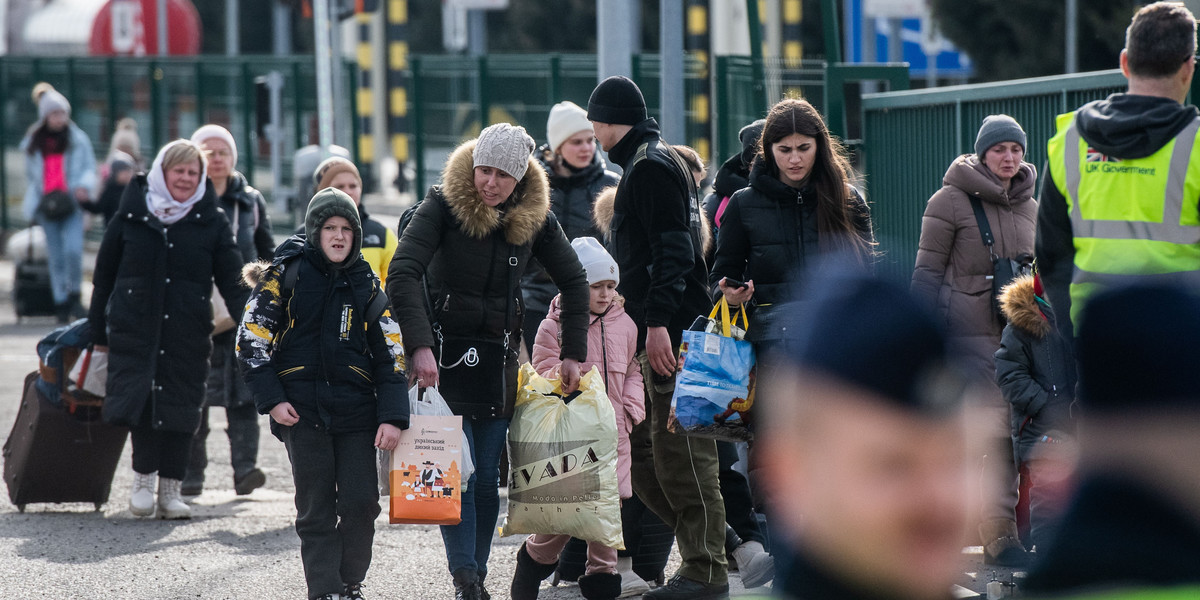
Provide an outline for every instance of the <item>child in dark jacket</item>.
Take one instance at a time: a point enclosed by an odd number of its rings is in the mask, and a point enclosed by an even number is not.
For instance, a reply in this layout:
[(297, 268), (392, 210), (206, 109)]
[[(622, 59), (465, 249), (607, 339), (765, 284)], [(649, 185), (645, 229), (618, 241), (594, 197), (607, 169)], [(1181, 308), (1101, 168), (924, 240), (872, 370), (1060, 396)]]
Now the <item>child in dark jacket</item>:
[[(399, 325), (393, 320), (379, 283), (361, 254), (362, 232), (358, 209), (345, 193), (331, 188), (318, 192), (309, 204), (305, 220), (306, 233), (292, 236), (279, 247), (271, 264), (252, 263), (243, 270), (247, 282), (255, 286), (239, 327), (237, 352), (259, 413), (270, 414), (273, 433), (285, 444), (292, 466), (298, 514), (296, 522), (309, 599), (361, 599), (360, 587), (370, 563), (375, 519), (380, 511), (376, 473), (376, 450), (393, 450), (410, 419)], [(284, 276), (294, 270), (295, 279)]]
[(1074, 427), (1071, 412), (1077, 376), (1071, 341), (1060, 333), (1054, 312), (1044, 297), (1040, 277), (1027, 275), (1016, 279), (1003, 290), (999, 301), (1009, 322), (1003, 331), (1000, 349), (995, 353), (996, 379), (1004, 397), (1011, 405), (1012, 438), (1017, 466), (1028, 470), (1030, 478), (1030, 516), (1033, 545), (1043, 544), (1051, 538), (1064, 505), (1070, 470), (1061, 459), (1066, 445), (1073, 442)]

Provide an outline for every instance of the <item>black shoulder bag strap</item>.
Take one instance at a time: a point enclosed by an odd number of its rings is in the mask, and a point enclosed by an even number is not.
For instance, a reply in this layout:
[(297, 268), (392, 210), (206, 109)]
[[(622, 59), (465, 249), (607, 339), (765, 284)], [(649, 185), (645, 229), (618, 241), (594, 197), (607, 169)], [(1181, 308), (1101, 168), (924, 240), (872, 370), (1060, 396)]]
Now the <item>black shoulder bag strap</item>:
[(993, 261), (997, 258), (994, 252), (994, 238), (987, 218), (982, 206), (981, 202), (977, 197), (971, 196), (970, 201), (983, 243), (988, 248), (989, 254)]

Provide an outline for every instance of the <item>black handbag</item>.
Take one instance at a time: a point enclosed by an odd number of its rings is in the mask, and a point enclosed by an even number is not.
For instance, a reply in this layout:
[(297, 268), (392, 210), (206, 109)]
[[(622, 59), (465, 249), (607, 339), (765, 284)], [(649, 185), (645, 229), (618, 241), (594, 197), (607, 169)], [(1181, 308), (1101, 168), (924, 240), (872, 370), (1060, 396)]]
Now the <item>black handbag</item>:
[(999, 301), (1002, 289), (1019, 276), (1031, 273), (1033, 257), (1026, 254), (1021, 255), (1015, 258), (997, 256), (994, 252), (994, 237), (980, 201), (977, 197), (971, 197), (970, 200), (981, 236), (983, 243), (987, 247), (993, 266), (991, 304), (994, 314), (1003, 322), (1007, 322)]
[(78, 208), (77, 204), (68, 192), (64, 190), (55, 190), (43, 194), (36, 211), (48, 220), (57, 221), (65, 219), (73, 215)]
[[(513, 327), (511, 322), (512, 300), (515, 288), (518, 261), (514, 249), (510, 247), (504, 333), (501, 340), (485, 340), (474, 337), (443, 334), (440, 323), (434, 322), (435, 351), (439, 369), (439, 391), (455, 408), (455, 412), (470, 417), (504, 417), (515, 403), (516, 394), (515, 373), (518, 362), (518, 353), (511, 347)], [(495, 398), (504, 398), (503, 406), (498, 407)]]

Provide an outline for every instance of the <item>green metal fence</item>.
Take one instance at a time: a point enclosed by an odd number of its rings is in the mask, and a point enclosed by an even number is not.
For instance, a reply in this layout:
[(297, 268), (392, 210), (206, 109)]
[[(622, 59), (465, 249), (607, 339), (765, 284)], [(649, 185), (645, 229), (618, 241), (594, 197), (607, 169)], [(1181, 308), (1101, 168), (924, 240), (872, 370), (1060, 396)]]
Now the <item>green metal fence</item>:
[[(584, 107), (598, 78), (595, 55), (552, 54), (548, 55), (494, 55), (479, 57), (424, 55), (411, 57), (412, 85), (410, 100), (412, 105), (414, 157), (418, 191), (437, 180), (445, 155), (459, 143), (477, 134), (485, 125), (506, 120), (524, 126), (534, 138), (544, 143), (546, 118), (552, 105), (567, 99)], [(671, 142), (711, 146), (714, 156), (704, 157), (715, 163), (740, 150), (736, 133), (743, 125), (765, 115), (767, 107), (756, 105), (749, 57), (718, 57), (711, 83), (716, 109), (690, 104), (685, 108), (686, 128), (695, 137)], [(801, 93), (820, 106), (823, 96), (824, 62), (807, 60), (790, 66), (777, 61), (767, 63), (767, 88), (776, 100), (785, 93)], [(643, 91), (651, 116), (660, 113), (659, 60), (657, 55), (636, 55), (633, 60), (633, 78)], [(687, 56), (685, 60), (685, 89), (692, 90), (704, 85), (703, 65)], [(712, 111), (711, 120), (700, 118), (705, 107)], [(703, 125), (706, 121), (712, 124), (711, 132)]]
[[(249, 56), (233, 58), (210, 56), (178, 58), (48, 58), (0, 56), (0, 89), (6, 90), (0, 102), (0, 191), (5, 201), (0, 203), (0, 229), (7, 230), (20, 216), (19, 205), (25, 187), (24, 158), (16, 148), (28, 127), (37, 119), (36, 108), (29, 95), (33, 85), (41, 80), (51, 83), (72, 102), (72, 118), (92, 140), (98, 161), (106, 156), (115, 121), (126, 116), (138, 121), (143, 156), (148, 163), (158, 148), (169, 140), (189, 136), (201, 124), (212, 122), (227, 126), (239, 145), (239, 169), (271, 197), (268, 144), (256, 136), (254, 78), (275, 70), (282, 72), (286, 83), (283, 92), (284, 137), (284, 172), (291, 172), (291, 151), (316, 141), (316, 91), (314, 62), (308, 57)], [(356, 149), (353, 131), (338, 131), (335, 142)], [(354, 71), (346, 62), (340, 75), (350, 82)], [(356, 103), (346, 102), (352, 112)]]
[(928, 198), (940, 188), (943, 175), (955, 157), (972, 151), (977, 130), (985, 116), (998, 113), (1010, 114), (1022, 125), (1028, 136), (1026, 160), (1037, 167), (1040, 177), (1046, 157), (1046, 143), (1053, 134), (1056, 115), (1073, 110), (1083, 103), (1125, 90), (1127, 82), (1118, 70), (932, 89), (863, 95), (863, 148), (866, 182), (872, 204), (875, 231), (884, 255), (881, 271), (890, 276), (908, 278), (914, 266), (923, 212)]

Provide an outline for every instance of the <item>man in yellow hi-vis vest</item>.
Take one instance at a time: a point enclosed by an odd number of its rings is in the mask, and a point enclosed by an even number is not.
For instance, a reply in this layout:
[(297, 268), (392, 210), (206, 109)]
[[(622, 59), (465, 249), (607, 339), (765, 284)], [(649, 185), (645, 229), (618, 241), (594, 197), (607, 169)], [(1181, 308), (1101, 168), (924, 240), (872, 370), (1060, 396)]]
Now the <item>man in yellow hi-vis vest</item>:
[(1037, 558), (1022, 588), (1027, 598), (1085, 600), (1179, 600), (1200, 598), (1200, 463), (1200, 379), (1197, 375), (1194, 347), (1200, 336), (1200, 298), (1194, 289), (1178, 287), (1132, 287), (1097, 293), (1082, 311), (1078, 335), (1080, 431), (1077, 453), (1066, 449), (1070, 444), (1046, 444), (1046, 460), (1077, 461), (1079, 483), (1054, 540), (1036, 550)]
[(1048, 165), (1040, 199), (1036, 248), (1039, 267), (1052, 306), (1072, 319), (1062, 321), (1067, 334), (1085, 302), (1097, 289), (1131, 283), (1180, 282), (1200, 287), (1200, 136), (1200, 114), (1194, 106), (1184, 104), (1195, 70), (1196, 20), (1181, 2), (1158, 2), (1139, 9), (1126, 33), (1126, 46), (1120, 56), (1120, 66), (1128, 81), (1128, 93), (1115, 94), (1058, 117), (1056, 135), (1048, 142)]

